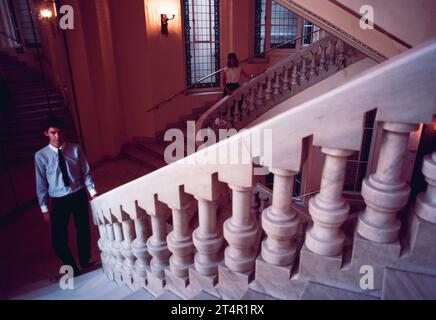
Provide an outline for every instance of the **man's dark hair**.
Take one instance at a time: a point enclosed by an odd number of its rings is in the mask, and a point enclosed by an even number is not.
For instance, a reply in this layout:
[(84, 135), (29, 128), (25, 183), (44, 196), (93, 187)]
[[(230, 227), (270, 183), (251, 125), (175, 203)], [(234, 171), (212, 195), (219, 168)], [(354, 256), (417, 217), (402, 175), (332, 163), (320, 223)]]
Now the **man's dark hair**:
[(47, 118), (45, 126), (44, 131), (49, 131), (47, 130), (51, 127), (54, 128), (63, 129), (64, 127), (64, 123), (62, 120), (57, 117), (51, 115)]

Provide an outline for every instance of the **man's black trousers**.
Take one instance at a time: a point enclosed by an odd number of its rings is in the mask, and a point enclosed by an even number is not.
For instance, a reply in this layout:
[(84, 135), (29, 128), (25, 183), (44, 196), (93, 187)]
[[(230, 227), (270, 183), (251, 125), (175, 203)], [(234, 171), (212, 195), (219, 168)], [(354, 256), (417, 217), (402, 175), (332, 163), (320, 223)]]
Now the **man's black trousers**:
[(73, 215), (76, 231), (76, 238), (80, 265), (83, 266), (89, 262), (90, 258), (90, 229), (88, 207), (88, 199), (85, 189), (80, 190), (67, 196), (58, 198), (52, 198), (52, 209), (50, 218), (51, 222), (51, 227), (52, 245), (56, 254), (62, 261), (64, 265), (70, 265), (76, 273), (78, 269), (68, 244), (68, 227), (71, 214)]

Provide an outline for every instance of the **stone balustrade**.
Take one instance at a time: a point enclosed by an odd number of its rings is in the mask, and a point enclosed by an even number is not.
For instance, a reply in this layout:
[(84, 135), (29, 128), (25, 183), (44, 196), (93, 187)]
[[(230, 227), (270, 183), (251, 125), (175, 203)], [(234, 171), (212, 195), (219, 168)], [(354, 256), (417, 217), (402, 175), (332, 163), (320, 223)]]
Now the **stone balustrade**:
[[(348, 50), (348, 45), (332, 36), (328, 36), (304, 48), (300, 52), (269, 68), (266, 72), (244, 84), (230, 96), (223, 99), (213, 106), (201, 117), (196, 125), (196, 131), (208, 127), (214, 130), (234, 128), (239, 129), (246, 126), (257, 117), (281, 102), (340, 70), (354, 61), (350, 56), (345, 54), (345, 50), (355, 55), (355, 51)], [(238, 107), (242, 103), (243, 107)]]
[[(434, 104), (436, 97), (436, 42), (432, 42), (364, 73), (344, 85), (249, 129), (244, 133), (258, 133), (267, 128), (274, 128), (272, 158), (262, 157), (260, 148), (250, 148), (252, 163), (212, 164), (203, 161), (193, 164), (188, 161), (179, 161), (102, 195), (91, 202), (95, 222), (99, 227), (100, 234), (99, 245), (106, 274), (121, 285), (128, 284), (132, 289), (145, 288), (158, 296), (166, 287), (187, 298), (207, 284), (209, 292), (221, 298), (242, 298), (253, 280), (272, 295), (276, 288), (293, 291), (281, 298), (293, 297), (301, 280), (292, 272), (301, 272), (301, 258), (304, 250), (305, 261), (320, 261), (325, 264), (314, 266), (333, 278), (354, 271), (353, 260), (346, 268), (342, 269), (345, 236), (341, 228), (348, 215), (349, 207), (342, 196), (347, 156), (361, 148), (364, 114), (377, 106), (377, 120), (383, 125), (382, 140), (375, 171), (364, 180), (362, 192), (366, 207), (359, 217), (354, 239), (368, 248), (380, 248), (386, 252), (400, 252), (398, 212), (407, 204), (410, 190), (402, 174), (410, 134), (423, 122), (429, 123), (436, 112)], [(299, 231), (300, 220), (291, 203), (294, 177), (301, 168), (303, 141), (307, 136), (313, 136), (313, 145), (320, 146), (325, 156), (319, 193), (308, 202), (313, 224), (305, 234), (305, 241), (299, 246), (295, 239)], [(236, 97), (249, 98), (241, 114), (256, 107), (258, 99), (266, 100), (266, 94), (274, 95), (274, 90), (283, 91), (283, 80), (291, 74), (289, 86), (301, 80), (301, 67), (307, 77), (328, 67), (340, 68), (346, 57), (346, 50), (339, 40), (328, 50), (325, 42), (319, 53), (323, 63), (313, 68), (313, 60), (307, 59), (305, 70), (303, 60), (285, 64), (271, 74), (266, 74), (256, 89), (250, 88)], [(436, 152), (424, 158), (423, 173), (428, 183), (427, 191), (418, 196), (415, 207), (416, 216), (425, 221), (435, 224)], [(261, 163), (270, 168), (274, 176), (274, 188), (270, 196), (261, 191), (253, 194), (255, 158), (261, 158)], [(238, 134), (186, 158), (206, 160), (210, 150), (219, 151), (241, 140), (244, 134)], [(231, 201), (218, 201), (216, 194), (225, 193), (214, 186), (215, 179), (232, 191)], [(198, 210), (192, 214), (184, 197), (185, 193)], [(346, 282), (356, 279), (348, 275), (339, 279)], [(258, 217), (259, 210), (263, 211), (260, 228)], [(228, 212), (224, 223), (220, 222), (223, 213)], [(222, 233), (227, 243), (223, 253)], [(151, 234), (145, 229), (149, 221), (151, 225)], [(257, 96), (264, 84), (262, 97)], [(407, 86), (413, 80), (417, 87)], [(381, 255), (378, 260), (388, 259)], [(337, 58), (328, 55), (339, 54)]]

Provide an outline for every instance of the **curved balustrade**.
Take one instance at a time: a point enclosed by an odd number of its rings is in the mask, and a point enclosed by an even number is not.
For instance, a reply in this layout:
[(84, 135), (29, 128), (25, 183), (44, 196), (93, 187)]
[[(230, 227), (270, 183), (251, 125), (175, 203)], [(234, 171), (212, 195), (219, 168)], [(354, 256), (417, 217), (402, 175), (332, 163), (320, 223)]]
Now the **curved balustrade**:
[[(436, 112), (436, 40), (374, 67), (343, 85), (285, 111), (238, 134), (102, 195), (91, 202), (95, 222), (99, 225), (100, 235), (99, 246), (102, 251), (103, 266), (108, 275), (121, 284), (130, 284), (139, 273), (141, 282), (134, 288), (145, 287), (156, 295), (171, 281), (170, 289), (188, 299), (206, 287), (212, 294), (226, 298), (241, 298), (253, 279), (272, 295), (277, 289), (288, 290), (293, 271), (304, 272), (308, 257), (329, 264), (334, 263), (343, 255), (344, 237), (341, 228), (348, 215), (348, 206), (342, 197), (346, 157), (361, 147), (365, 113), (377, 107), (377, 121), (384, 123), (383, 139), (376, 172), (368, 177), (362, 192), (367, 206), (360, 216), (355, 240), (385, 250), (389, 243), (398, 239), (398, 224), (397, 213), (407, 201), (408, 187), (401, 175), (401, 165), (410, 132), (420, 123), (429, 123)], [(299, 267), (295, 269), (295, 243), (301, 218), (290, 208), (293, 176), (301, 169), (303, 139), (312, 135), (313, 146), (321, 147), (326, 156), (320, 191), (310, 202), (309, 211), (314, 224), (307, 232)], [(266, 98), (274, 100), (274, 90), (279, 91), (296, 81), (305, 81), (293, 62), (286, 62), (248, 85), (226, 101), (248, 95), (242, 108), (241, 117)], [(434, 224), (435, 154), (425, 158), (423, 170), (429, 184), (427, 192), (419, 196), (416, 206), (417, 215)], [(265, 195), (254, 196), (251, 189), (255, 183), (253, 159), (260, 159), (261, 164), (270, 168), (275, 175), (273, 194), (267, 201)], [(217, 187), (217, 181), (222, 188), (232, 189), (231, 214), (224, 223), (217, 223), (216, 200), (226, 191)], [(185, 200), (187, 196), (198, 203), (199, 227), (189, 219)], [(272, 130), (272, 142), (247, 145), (248, 138), (262, 135), (265, 130)], [(319, 61), (323, 61), (323, 67), (340, 64), (343, 58), (332, 59), (322, 47)], [(236, 149), (236, 156), (230, 164), (217, 161), (217, 156), (232, 148)], [(263, 212), (261, 222), (265, 236), (260, 247), (259, 219), (255, 217), (261, 207)], [(144, 220), (151, 220), (152, 234), (145, 244)], [(307, 74), (318, 71), (307, 58)], [(215, 106), (222, 112), (229, 109), (227, 104)], [(222, 246), (221, 233), (227, 241), (226, 248)], [(198, 274), (196, 285), (192, 285), (193, 274)], [(329, 275), (333, 274), (332, 267), (325, 267)], [(284, 75), (277, 81), (277, 69)], [(265, 156), (264, 150), (270, 150), (272, 154)], [(171, 207), (173, 223), (168, 216)], [(344, 272), (339, 262), (338, 273)], [(330, 43), (331, 39), (325, 39), (324, 44)], [(248, 150), (249, 161), (245, 162)]]
[(352, 63), (358, 61), (363, 55), (359, 56), (355, 50), (333, 36), (329, 35), (294, 54), (269, 68), (262, 74), (244, 84), (231, 95), (222, 99), (201, 116), (196, 125), (196, 131), (208, 127), (214, 130), (234, 128), (239, 129), (245, 127), (258, 116), (285, 100), (342, 69)]

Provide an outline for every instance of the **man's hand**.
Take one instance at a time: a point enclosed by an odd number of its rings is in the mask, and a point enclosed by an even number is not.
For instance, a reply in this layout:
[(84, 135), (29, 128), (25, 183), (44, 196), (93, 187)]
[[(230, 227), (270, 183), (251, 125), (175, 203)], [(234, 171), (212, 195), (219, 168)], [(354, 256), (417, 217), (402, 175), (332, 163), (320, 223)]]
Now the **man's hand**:
[(44, 221), (49, 222), (50, 222), (50, 216), (49, 212), (45, 212), (44, 214), (43, 212), (43, 217)]

